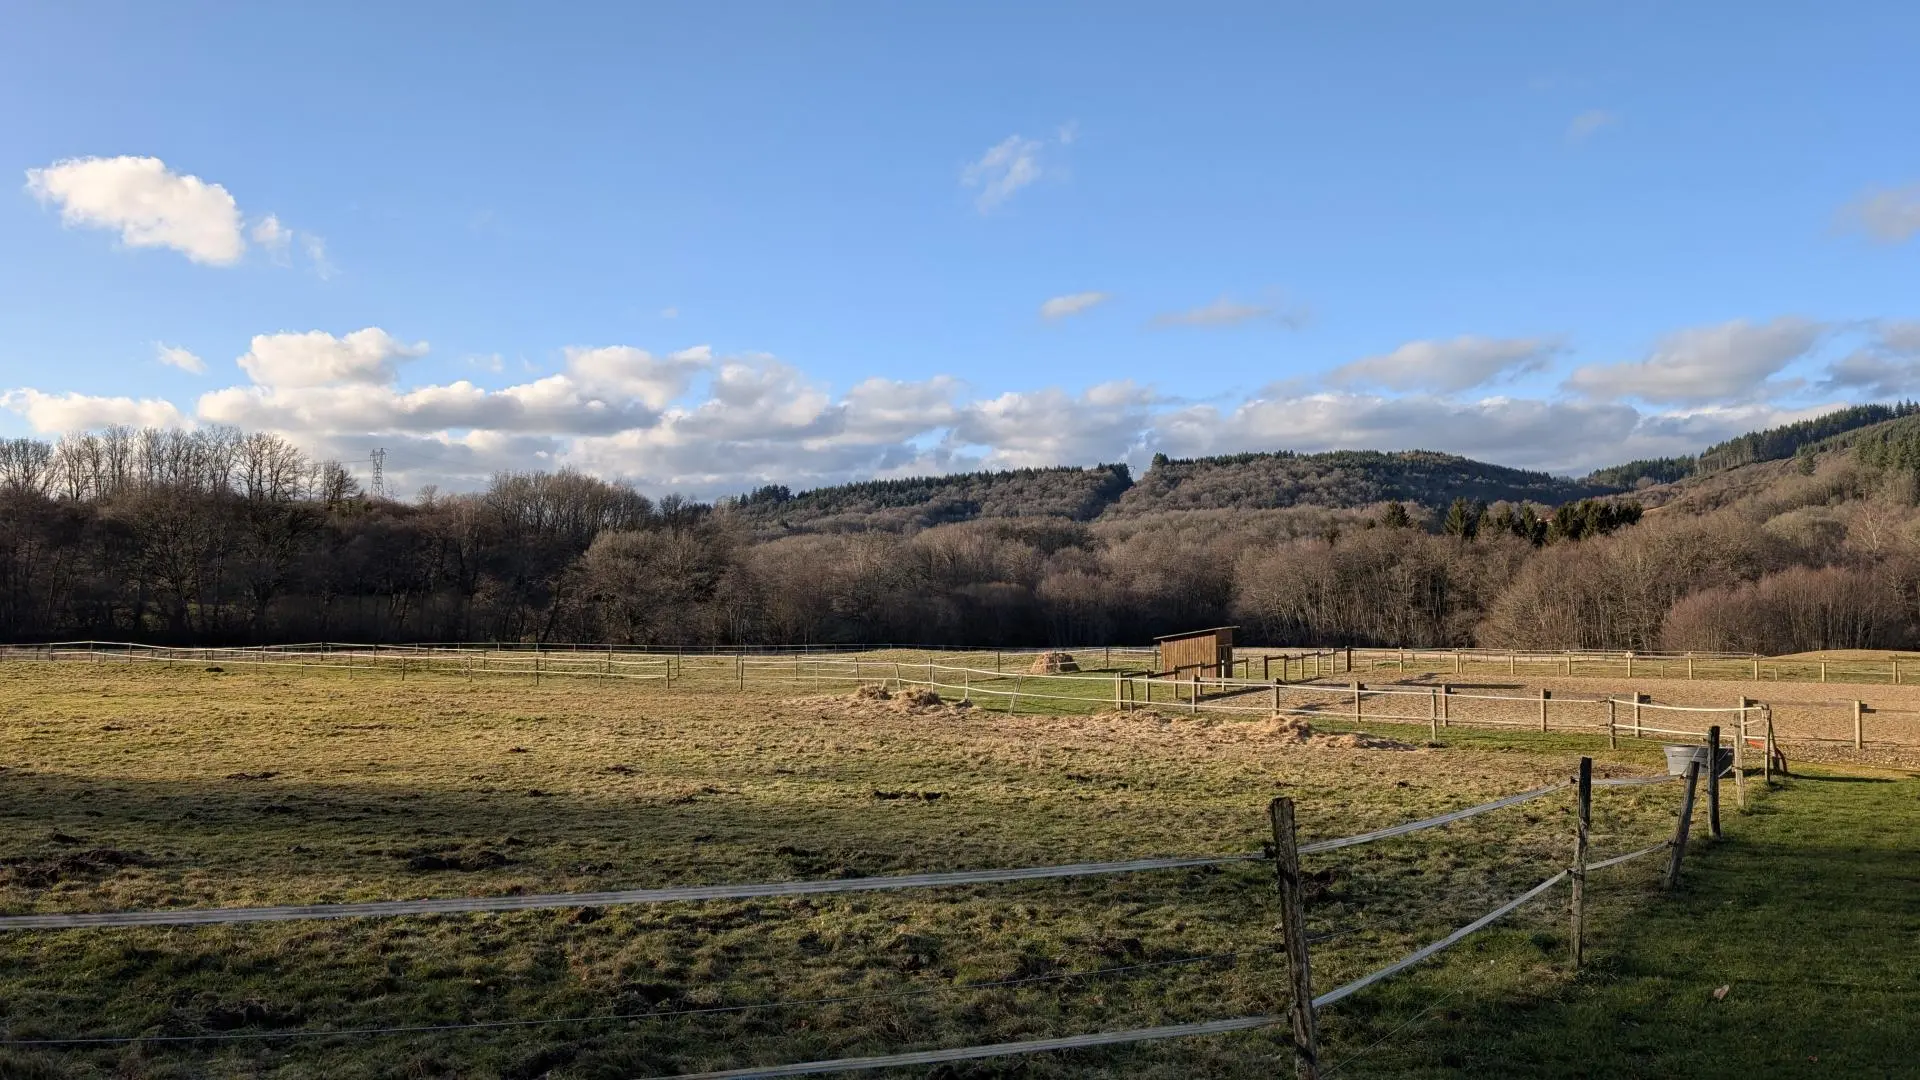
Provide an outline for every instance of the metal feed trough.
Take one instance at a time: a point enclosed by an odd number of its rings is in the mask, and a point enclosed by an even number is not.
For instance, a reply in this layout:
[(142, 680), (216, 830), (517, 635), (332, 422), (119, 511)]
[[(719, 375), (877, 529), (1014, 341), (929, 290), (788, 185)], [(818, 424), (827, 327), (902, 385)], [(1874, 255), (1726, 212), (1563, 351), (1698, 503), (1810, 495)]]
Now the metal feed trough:
[[(1705, 769), (1708, 765), (1708, 748), (1703, 744), (1665, 745), (1664, 750), (1668, 774), (1676, 776), (1685, 774), (1689, 765), (1696, 762)], [(1724, 776), (1731, 773), (1733, 766), (1733, 753), (1731, 747), (1721, 747), (1718, 754), (1719, 774)]]

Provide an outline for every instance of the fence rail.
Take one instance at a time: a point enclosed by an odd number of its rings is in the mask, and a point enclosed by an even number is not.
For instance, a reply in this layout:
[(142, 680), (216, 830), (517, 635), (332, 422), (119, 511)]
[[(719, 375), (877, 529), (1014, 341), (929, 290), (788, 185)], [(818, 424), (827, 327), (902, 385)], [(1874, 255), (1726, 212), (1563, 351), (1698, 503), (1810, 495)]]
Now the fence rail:
[[(325, 642), (256, 648), (193, 648), (82, 641), (0, 647), (0, 660), (222, 668), (238, 671), (328, 672), (348, 679), (435, 676), (473, 681), (511, 679), (648, 684), (688, 690), (759, 687), (828, 689), (874, 684), (931, 691), (945, 699), (1011, 713), (1125, 711), (1146, 707), (1230, 717), (1290, 716), (1348, 722), (1426, 725), (1435, 740), (1449, 726), (1606, 734), (1609, 738), (1700, 737), (1704, 732), (1656, 718), (1691, 712), (1736, 712), (1728, 707), (1689, 706), (1556, 689), (1509, 694), (1448, 683), (1382, 685), (1326, 677), (1336, 652), (1286, 654), (1282, 678), (1166, 677), (1152, 671), (1153, 649), (1081, 649), (1088, 671), (1026, 670), (1034, 655), (1053, 650), (952, 652), (675, 654), (606, 647), (554, 649), (476, 646), (397, 646)], [(1909, 754), (1920, 749), (1920, 711), (1868, 705), (1865, 701), (1780, 701), (1777, 707), (1749, 700), (1741, 734), (1776, 708), (1790, 711), (1793, 720), (1773, 729), (1773, 748), (1791, 744), (1806, 753)], [(1616, 654), (1576, 654), (1616, 660)], [(1314, 665), (1295, 659), (1319, 655)]]
[[(732, 899), (998, 883), (1212, 866), (1242, 862), (1273, 861), (1281, 870), (1284, 919), (1291, 924), (1287, 949), (1289, 966), (1305, 984), (1307, 938), (1299, 925), (1298, 893), (1289, 895), (1285, 884), (1290, 866), (1296, 879), (1298, 855), (1316, 854), (1435, 828), (1567, 790), (1565, 781), (1424, 819), (1297, 847), (1291, 838), (1291, 800), (1284, 799), (1289, 830), (1266, 854), (1164, 858), (822, 881), (684, 887), (633, 891), (260, 908), (181, 909), (156, 911), (0, 916), (0, 930), (21, 931), (266, 922), (302, 919), (420, 915)], [(1215, 1035), (1275, 1026), (1286, 1021), (1279, 1015), (1263, 1015), (1000, 1043), (680, 1074), (680, 1080), (818, 1075)], [(1311, 1015), (1427, 960), (1546, 892), (1576, 871), (1563, 870), (1444, 937), (1331, 991), (1294, 1001), (1295, 1016)], [(1663, 843), (1584, 867), (1584, 838), (1575, 868), (1579, 874), (1629, 861), (1669, 846)], [(1590, 762), (1581, 761), (1580, 814), (1586, 821)], [(121, 1041), (119, 1037), (32, 1040), (33, 1045)], [(1661, 782), (1666, 777), (1618, 778), (1620, 786)], [(1295, 1048), (1312, 1060), (1314, 1038), (1302, 1047), (1296, 1033)], [(390, 1029), (374, 1028), (325, 1034), (382, 1034)], [(1691, 812), (1693, 792), (1690, 775), (1685, 807)]]

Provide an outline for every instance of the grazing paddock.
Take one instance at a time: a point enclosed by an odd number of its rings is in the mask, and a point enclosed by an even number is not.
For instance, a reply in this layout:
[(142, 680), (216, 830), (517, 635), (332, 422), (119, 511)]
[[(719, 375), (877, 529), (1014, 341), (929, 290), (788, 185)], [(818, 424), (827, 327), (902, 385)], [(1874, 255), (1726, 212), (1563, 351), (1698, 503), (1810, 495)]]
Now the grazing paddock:
[[(1427, 748), (1424, 728), (1379, 729), (1418, 749), (1364, 749), (1370, 740), (1311, 738), (1276, 720), (1154, 710), (1004, 713), (759, 681), (727, 688), (722, 659), (687, 661), (673, 680), (482, 678), (455, 671), (347, 672), (220, 665), (0, 663), (0, 914), (393, 900), (834, 878), (1166, 856), (1258, 853), (1268, 837), (1265, 805), (1280, 793), (1298, 801), (1302, 842), (1345, 836), (1564, 781), (1580, 753), (1594, 753), (1603, 777), (1655, 772), (1655, 751), (1587, 737), (1457, 729)], [(424, 917), (0, 934), (1, 1076), (634, 1077), (1275, 1013), (1287, 1006), (1270, 862), (1200, 868), (933, 890)], [(1571, 847), (1571, 800), (1562, 793), (1433, 831), (1313, 856), (1307, 916), (1318, 986), (1335, 987), (1431, 941), (1564, 867)], [(1429, 968), (1501, 1001), (1546, 1000), (1566, 986), (1564, 893), (1521, 910)], [(1213, 1037), (1040, 1055), (1005, 1066), (1023, 1076), (1269, 1076), (1287, 1064), (1280, 1028)], [(1671, 832), (1675, 787), (1613, 788), (1595, 797), (1595, 858), (1645, 845)], [(1659, 898), (1659, 858), (1613, 869), (1589, 891), (1590, 956)], [(1365, 992), (1322, 1017), (1326, 1059), (1357, 1053), (1407, 1019)], [(147, 1041), (46, 1045), (76, 1036)]]

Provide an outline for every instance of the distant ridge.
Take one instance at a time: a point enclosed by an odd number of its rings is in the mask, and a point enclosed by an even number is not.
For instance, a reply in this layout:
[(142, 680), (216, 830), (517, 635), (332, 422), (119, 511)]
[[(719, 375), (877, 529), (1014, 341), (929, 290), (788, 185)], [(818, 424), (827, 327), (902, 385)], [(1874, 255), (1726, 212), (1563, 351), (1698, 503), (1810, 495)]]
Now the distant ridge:
[(1351, 510), (1393, 500), (1440, 508), (1459, 498), (1486, 502), (1533, 502), (1551, 506), (1619, 491), (1615, 487), (1500, 466), (1433, 451), (1338, 451), (1308, 455), (1284, 451), (1186, 459), (1156, 456), (1147, 474), (1136, 483), (1125, 464), (1012, 470), (858, 482), (797, 492), (772, 484), (724, 504), (765, 531), (842, 531), (875, 528), (900, 530), (975, 519), (1050, 518), (1082, 522), (1176, 511), (1236, 509), (1257, 510), (1305, 506)]
[(1618, 487), (1485, 463), (1457, 455), (1421, 450), (1405, 451), (1336, 451), (1312, 454), (1279, 452), (1182, 459), (1157, 456), (1145, 477), (1117, 501), (1108, 516), (1131, 516), (1168, 510), (1233, 509), (1268, 509), (1304, 506), (1355, 508), (1391, 501), (1411, 502), (1430, 507), (1444, 507), (1457, 498), (1483, 502), (1534, 502), (1551, 505), (1619, 492)]

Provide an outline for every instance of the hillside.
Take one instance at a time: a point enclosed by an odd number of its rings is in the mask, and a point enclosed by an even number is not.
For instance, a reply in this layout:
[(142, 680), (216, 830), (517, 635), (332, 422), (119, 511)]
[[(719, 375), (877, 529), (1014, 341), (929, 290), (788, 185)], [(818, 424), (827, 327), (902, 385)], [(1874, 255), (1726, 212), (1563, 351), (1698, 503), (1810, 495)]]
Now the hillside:
[(781, 485), (769, 485), (730, 503), (733, 510), (756, 524), (773, 529), (828, 532), (868, 528), (898, 530), (980, 518), (1051, 517), (1085, 522), (1098, 516), (1132, 484), (1131, 472), (1125, 464), (1086, 467), (1058, 467), (868, 481), (792, 493)]
[(1485, 463), (1454, 455), (1419, 450), (1394, 452), (1338, 451), (1317, 454), (1261, 453), (1179, 460), (1158, 456), (1146, 475), (1113, 505), (1108, 516), (1130, 516), (1169, 510), (1280, 508), (1305, 505), (1350, 509), (1388, 501), (1410, 502), (1430, 507), (1444, 507), (1458, 497), (1484, 502), (1536, 502), (1550, 505), (1617, 492), (1618, 488)]
[[(1639, 486), (1633, 497), (1647, 508), (1696, 514), (1705, 513), (1762, 495), (1799, 476), (1856, 466), (1910, 475), (1920, 468), (1920, 417), (1909, 403), (1894, 407), (1872, 406), (1893, 417), (1858, 426), (1846, 426), (1828, 421), (1845, 413), (1856, 419), (1862, 410), (1852, 409), (1787, 427), (1743, 436), (1720, 446), (1745, 445), (1769, 456), (1723, 468), (1703, 470), (1672, 482)], [(1829, 433), (1817, 438), (1794, 438), (1826, 429)]]
[(1459, 497), (1490, 503), (1503, 500), (1553, 505), (1621, 490), (1615, 487), (1500, 466), (1433, 451), (1341, 451), (1303, 455), (1284, 451), (1189, 459), (1156, 458), (1145, 476), (1135, 483), (1126, 465), (1029, 469), (860, 482), (793, 493), (783, 486), (767, 486), (727, 504), (764, 532), (835, 532), (876, 528), (895, 531), (984, 518), (1039, 517), (1084, 521), (1130, 518), (1167, 511), (1230, 510), (1250, 511), (1295, 508), (1356, 509), (1394, 500), (1440, 509)]
[(1695, 477), (1707, 476), (1742, 466), (1792, 458), (1804, 448), (1813, 448), (1848, 434), (1919, 414), (1920, 403), (1904, 401), (1892, 405), (1870, 404), (1843, 408), (1803, 421), (1741, 435), (1706, 448), (1699, 455), (1639, 460), (1593, 471), (1586, 479), (1590, 482), (1627, 489), (1674, 483)]

